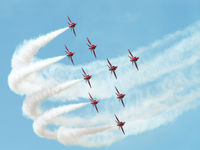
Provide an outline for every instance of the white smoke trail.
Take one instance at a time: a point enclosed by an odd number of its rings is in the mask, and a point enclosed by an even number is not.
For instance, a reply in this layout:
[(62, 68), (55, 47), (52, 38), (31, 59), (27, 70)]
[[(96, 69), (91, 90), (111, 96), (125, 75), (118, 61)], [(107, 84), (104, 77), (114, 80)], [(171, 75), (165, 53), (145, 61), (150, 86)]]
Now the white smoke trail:
[[(33, 62), (34, 55), (38, 52), (38, 50), (56, 37), (60, 34), (67, 30), (69, 28), (64, 28), (40, 37), (34, 40), (31, 40), (27, 42), (18, 49), (14, 55), (12, 61), (12, 70), (8, 78), (9, 87), (17, 93), (22, 94), (27, 94), (22, 108), (24, 114), (30, 118), (34, 119), (33, 129), (39, 136), (44, 137), (51, 139), (56, 139), (58, 133), (47, 129), (46, 126), (52, 122), (53, 124), (55, 119), (64, 113), (68, 113), (89, 104), (89, 103), (72, 104), (55, 108), (45, 111), (40, 108), (41, 103), (45, 101), (46, 99), (59, 93), (69, 88), (82, 81), (82, 79), (75, 80), (66, 82), (59, 84), (54, 80), (48, 80), (40, 76), (37, 72), (52, 64), (58, 62), (66, 56), (61, 56), (40, 61)], [(76, 134), (77, 138), (80, 134), (82, 137), (95, 134), (99, 132), (106, 131), (114, 127), (112, 126), (101, 126), (103, 127), (93, 128), (89, 131), (85, 129), (86, 130), (81, 130)], [(37, 82), (36, 86), (32, 87), (35, 82)]]
[(60, 107), (51, 109), (52, 110), (47, 111), (41, 116), (39, 117), (34, 121), (33, 128), (36, 134), (37, 134), (42, 137), (47, 137), (49, 139), (56, 139), (57, 135), (57, 133), (46, 129), (45, 127), (49, 124), (53, 122), (53, 118), (54, 119), (58, 116), (62, 115), (62, 114), (71, 112), (72, 111), (80, 108), (84, 106), (90, 104), (88, 103), (81, 103), (79, 104), (73, 104)]
[[(92, 89), (88, 88), (87, 84), (83, 83), (81, 79), (71, 80), (80, 77), (80, 66), (64, 66), (60, 64), (52, 64), (58, 61), (53, 58), (48, 60), (56, 60), (48, 62), (44, 60), (43, 68), (39, 61), (32, 63), (34, 56), (41, 47), (66, 30), (66, 28), (51, 33), (26, 43), (23, 47), (14, 54), (12, 61), (13, 68), (9, 77), (9, 85), (12, 90), (21, 94), (26, 94), (26, 98), (23, 105), (23, 113), (34, 120), (33, 127), (37, 135), (50, 139), (56, 139), (60, 142), (66, 145), (80, 145), (90, 147), (96, 147), (110, 144), (124, 137), (113, 125), (114, 121), (113, 113), (115, 113), (126, 123), (124, 128), (127, 135), (137, 134), (149, 130), (151, 130), (164, 124), (168, 123), (185, 111), (193, 108), (199, 106), (200, 88), (199, 80), (200, 72), (198, 68), (200, 67), (200, 21), (184, 30), (169, 35), (163, 39), (155, 42), (149, 46), (141, 48), (134, 52), (135, 55), (140, 57), (138, 64), (140, 69), (139, 73), (130, 63), (127, 56), (122, 56), (111, 60), (112, 63), (119, 66), (117, 71), (118, 81), (111, 76), (106, 67), (106, 61), (96, 61), (84, 66), (86, 72), (93, 73)], [(46, 111), (40, 108), (42, 104), (46, 99), (51, 98), (55, 100), (76, 100), (82, 98), (88, 98), (88, 91), (90, 90), (93, 96), (99, 99), (100, 114), (96, 115), (88, 111), (85, 107), (88, 103), (80, 103), (61, 106)], [(124, 110), (119, 103), (117, 103), (114, 97), (114, 84), (122, 91), (126, 93), (125, 102), (126, 106)], [(58, 126), (57, 130), (52, 130), (47, 127), (52, 123)], [(17, 73), (18, 68), (22, 68), (23, 72)], [(74, 110), (81, 109), (81, 113)], [(101, 101), (104, 99), (110, 99), (106, 101)], [(63, 81), (63, 83), (58, 83), (58, 81)], [(50, 65), (47, 69), (44, 68)], [(71, 111), (74, 111), (72, 116)], [(40, 71), (40, 73), (35, 72)]]
[[(100, 143), (104, 143), (102, 144), (104, 145), (109, 145), (117, 139), (116, 137), (108, 140), (108, 139), (104, 137), (106, 136), (101, 133), (104, 133), (106, 131), (113, 131), (113, 130), (115, 126), (109, 125), (109, 126), (84, 128), (71, 128), (61, 127), (58, 131), (58, 137), (57, 137), (60, 142), (66, 145), (81, 145), (87, 147), (97, 147), (101, 145)], [(94, 136), (100, 136), (101, 138), (102, 139), (97, 139), (92, 137)], [(67, 133), (69, 134), (64, 134)]]
[[(21, 94), (29, 94), (28, 91), (24, 91), (24, 88), (25, 87), (21, 86), (21, 90), (18, 86), (21, 82), (29, 76), (30, 76), (34, 73), (41, 70), (42, 69), (48, 66), (65, 58), (65, 56), (58, 56), (58, 57), (47, 59), (46, 60), (37, 62), (26, 67), (13, 69), (10, 75), (9, 76), (9, 84), (10, 88), (16, 92), (20, 93)], [(29, 92), (33, 92), (32, 90)]]
[[(82, 79), (77, 80), (69, 81), (68, 82), (56, 85), (57, 84), (52, 84), (51, 87), (49, 85), (45, 87), (39, 91), (30, 95), (28, 95), (24, 101), (22, 108), (23, 111), (25, 115), (29, 116), (30, 118), (34, 119), (41, 115), (42, 111), (39, 108), (39, 107), (41, 104), (43, 102), (48, 98), (55, 95), (60, 92), (65, 90), (78, 83), (82, 81)], [(43, 91), (42, 93), (41, 95), (41, 91)]]
[(34, 56), (38, 51), (41, 48), (47, 44), (59, 35), (68, 29), (70, 28), (68, 27), (61, 29), (47, 34), (47, 35), (40, 36), (39, 38), (30, 40), (28, 41), (24, 41), (23, 45), (19, 46), (14, 55), (13, 56), (12, 63), (12, 67), (15, 68), (20, 68), (24, 66), (25, 65), (29, 65), (33, 60)]

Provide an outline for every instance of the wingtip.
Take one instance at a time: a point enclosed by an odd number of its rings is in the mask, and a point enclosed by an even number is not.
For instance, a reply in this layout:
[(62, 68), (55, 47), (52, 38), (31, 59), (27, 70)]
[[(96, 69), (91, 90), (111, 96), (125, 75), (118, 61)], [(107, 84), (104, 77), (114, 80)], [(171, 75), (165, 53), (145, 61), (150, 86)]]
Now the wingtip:
[(116, 80), (117, 80), (117, 76), (115, 75)]
[(84, 69), (81, 67), (83, 73), (84, 73)]

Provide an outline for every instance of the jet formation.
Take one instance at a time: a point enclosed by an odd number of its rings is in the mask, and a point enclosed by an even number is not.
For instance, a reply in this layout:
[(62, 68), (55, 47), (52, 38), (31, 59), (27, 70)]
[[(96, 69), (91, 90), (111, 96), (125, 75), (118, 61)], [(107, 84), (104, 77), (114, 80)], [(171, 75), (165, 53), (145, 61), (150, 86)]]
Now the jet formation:
[[(108, 64), (108, 69), (111, 73), (111, 74), (113, 73), (115, 78), (117, 79), (117, 76), (116, 71), (118, 67), (119, 66), (113, 65), (112, 65), (108, 58), (106, 59)], [(139, 58), (139, 57), (134, 56), (128, 48), (128, 53), (129, 53), (128, 57), (130, 58), (130, 62), (133, 64), (134, 63), (137, 70), (138, 71), (139, 71), (138, 67), (137, 62)], [(116, 97), (122, 104), (124, 108), (125, 106), (124, 102), (123, 100), (126, 94), (124, 94), (120, 93), (117, 87), (115, 87), (116, 93)], [(89, 49), (93, 54), (96, 59), (97, 57), (95, 51), (97, 45), (92, 44), (89, 39), (88, 37), (86, 38), (88, 43), (87, 44), (89, 48)], [(88, 75), (83, 68), (81, 68), (83, 73), (83, 78), (88, 84), (91, 89), (92, 87), (90, 81), (90, 80), (92, 77), (92, 75)], [(114, 115), (116, 120), (115, 120), (117, 124), (116, 126), (118, 126), (120, 128), (124, 135), (125, 135), (125, 131), (124, 131), (123, 127), (125, 124), (125, 122), (120, 121), (117, 116), (118, 115)], [(65, 44), (65, 49), (66, 55), (71, 61), (71, 62), (74, 66), (74, 63), (73, 58), (72, 58), (75, 53), (70, 51), (69, 50)], [(99, 111), (97, 107), (97, 103), (98, 105), (99, 101), (94, 99), (93, 98), (89, 92), (89, 98), (92, 105), (93, 105), (97, 112), (98, 113)], [(68, 16), (68, 21), (69, 27), (73, 32), (76, 37), (75, 26), (78, 24), (73, 22), (72, 22)]]

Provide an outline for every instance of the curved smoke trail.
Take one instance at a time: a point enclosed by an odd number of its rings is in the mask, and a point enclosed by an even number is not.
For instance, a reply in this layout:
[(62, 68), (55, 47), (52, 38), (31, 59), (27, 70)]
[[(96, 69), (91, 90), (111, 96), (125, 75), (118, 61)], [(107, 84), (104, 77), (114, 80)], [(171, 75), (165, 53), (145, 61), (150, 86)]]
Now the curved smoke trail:
[[(8, 78), (9, 86), (11, 89), (17, 93), (26, 95), (23, 105), (22, 109), (24, 114), (30, 118), (34, 120), (33, 127), (34, 130), (37, 135), (50, 139), (57, 139), (57, 136), (63, 142), (63, 136), (67, 141), (67, 142), (71, 141), (73, 143), (70, 144), (76, 144), (79, 142), (82, 146), (84, 144), (81, 140), (85, 137), (93, 135), (96, 135), (105, 131), (111, 130), (114, 126), (110, 125), (95, 127), (90, 127), (90, 130), (88, 131), (89, 128), (80, 128), (82, 129), (76, 128), (76, 134), (73, 134), (74, 140), (71, 137), (70, 133), (63, 134), (63, 132), (52, 131), (46, 127), (54, 122), (55, 124), (54, 120), (65, 114), (78, 109), (85, 106), (90, 103), (85, 103), (71, 104), (62, 106), (45, 111), (40, 108), (41, 104), (47, 99), (68, 89), (81, 82), (83, 79), (78, 79), (65, 82), (61, 83), (57, 83), (56, 81), (46, 79), (37, 74), (37, 72), (65, 58), (65, 56), (60, 56), (40, 61), (33, 62), (34, 56), (38, 51), (38, 50), (44, 46), (59, 35), (69, 28), (64, 28), (59, 30), (58, 30), (45, 35), (33, 40), (27, 41), (16, 51), (13, 57), (12, 62), (12, 70)], [(59, 131), (66, 129), (60, 124)], [(77, 143), (73, 142), (72, 141), (77, 141)], [(79, 140), (81, 136), (81, 138), (80, 143)], [(56, 123), (57, 124), (60, 122), (58, 121)]]
[[(83, 67), (88, 71), (86, 72), (92, 72), (94, 77), (92, 82), (93, 88), (89, 89), (86, 84), (82, 82), (82, 78), (74, 80), (74, 78), (79, 78), (80, 70), (80, 66), (66, 66), (55, 63), (64, 58), (66, 56), (60, 56), (40, 61), (33, 62), (34, 56), (40, 48), (44, 46), (69, 28), (64, 28), (40, 37), (36, 39), (25, 42), (15, 53), (12, 60), (12, 70), (9, 76), (8, 81), (10, 88), (17, 93), (26, 95), (22, 108), (24, 114), (34, 120), (33, 129), (37, 135), (50, 139), (56, 139), (60, 142), (66, 145), (98, 146), (109, 145), (123, 137), (114, 125), (113, 113), (117, 113), (120, 119), (126, 121), (125, 129), (126, 135), (132, 135), (156, 128), (173, 120), (178, 116), (185, 111), (193, 108), (199, 106), (200, 88), (199, 80), (200, 72), (198, 68), (200, 67), (200, 21), (184, 30), (171, 34), (149, 46), (140, 48), (133, 53), (140, 57), (139, 64), (140, 71), (138, 73), (128, 60), (127, 56), (111, 59), (112, 63), (119, 66), (117, 72), (119, 80), (116, 81), (107, 70), (105, 61), (96, 61)], [(88, 98), (88, 89), (97, 99), (104, 100), (99, 106), (102, 111), (97, 115), (91, 114), (85, 107), (90, 103), (84, 102), (72, 104), (69, 101)], [(48, 109), (42, 109), (42, 105), (48, 98), (53, 101), (60, 100), (69, 102), (70, 104)], [(115, 85), (126, 94), (125, 100), (126, 108), (124, 109), (116, 102), (114, 86)], [(49, 125), (55, 125), (53, 130)], [(65, 81), (66, 77), (68, 81)]]

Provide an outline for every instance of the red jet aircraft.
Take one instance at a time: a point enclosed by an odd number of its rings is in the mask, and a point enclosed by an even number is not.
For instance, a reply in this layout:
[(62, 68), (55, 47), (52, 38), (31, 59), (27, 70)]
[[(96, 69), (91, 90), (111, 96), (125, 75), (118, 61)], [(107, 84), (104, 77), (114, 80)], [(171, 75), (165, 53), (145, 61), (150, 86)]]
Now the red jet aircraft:
[(125, 95), (125, 94), (120, 93), (116, 87), (115, 88), (117, 92), (116, 94), (118, 99), (121, 100), (122, 105), (125, 107), (123, 100), (123, 99)]
[(95, 107), (97, 112), (99, 112), (97, 106), (95, 105), (97, 105), (99, 101), (98, 100), (94, 100), (90, 93), (89, 93), (91, 104)]
[(71, 28), (72, 29), (75, 36), (76, 36), (75, 30), (74, 27), (75, 27), (77, 23), (75, 23), (71, 22), (70, 18), (67, 16), (69, 21), (68, 24), (69, 24), (69, 28)]
[(109, 65), (106, 66), (108, 66), (110, 71), (111, 71), (111, 74), (113, 72), (116, 79), (117, 79), (117, 74), (116, 76), (115, 70), (116, 70), (118, 66), (112, 66), (112, 65), (108, 59), (107, 57), (107, 62), (108, 60)]
[(125, 136), (125, 133), (123, 127), (125, 123), (126, 122), (123, 122), (119, 121), (118, 117), (115, 115), (117, 126), (119, 126), (119, 129), (120, 127), (122, 131)]
[(93, 53), (96, 59), (95, 48), (98, 46), (96, 45), (91, 44), (91, 43), (87, 37), (87, 40), (89, 44), (88, 43), (89, 48)]
[(70, 59), (73, 65), (74, 65), (74, 63), (72, 57), (74, 54), (74, 52), (70, 52), (65, 44), (66, 51), (65, 49), (66, 55), (66, 57), (67, 55)]
[(138, 71), (139, 70), (137, 64), (137, 62), (136, 61), (140, 58), (138, 57), (133, 56), (129, 49), (128, 48), (129, 54), (132, 56), (129, 56), (130, 60), (132, 63), (133, 65), (133, 61), (136, 67)]
[(82, 70), (84, 74), (83, 73), (84, 81), (85, 79), (88, 83), (91, 89), (91, 85), (89, 80), (91, 79), (92, 75), (87, 75), (83, 68), (82, 69)]

